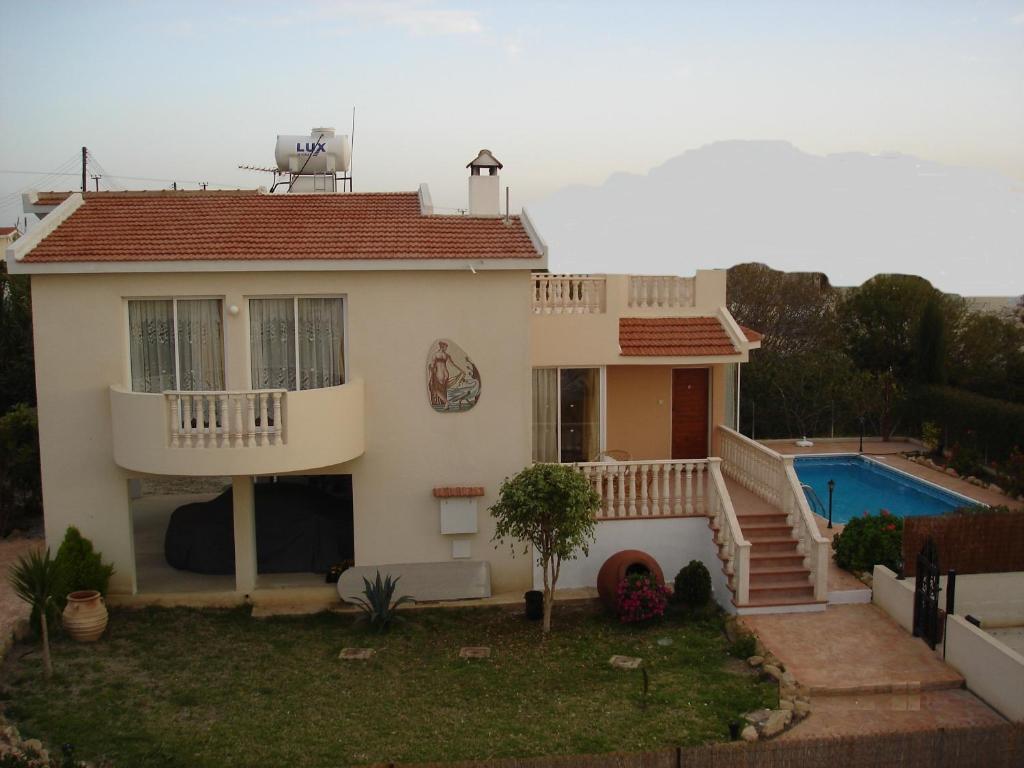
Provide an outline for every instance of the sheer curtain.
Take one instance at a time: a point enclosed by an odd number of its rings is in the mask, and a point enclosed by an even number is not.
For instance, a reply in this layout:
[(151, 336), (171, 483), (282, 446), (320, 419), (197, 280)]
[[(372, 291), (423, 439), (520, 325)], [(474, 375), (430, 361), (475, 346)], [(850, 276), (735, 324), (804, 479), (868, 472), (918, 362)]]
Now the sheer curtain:
[(558, 462), (557, 441), (557, 406), (558, 390), (557, 369), (549, 368), (547, 369), (534, 369), (532, 373), (533, 385), (533, 439), (532, 456), (534, 462)]
[(175, 338), (173, 318), (173, 302), (169, 300), (134, 300), (128, 302), (129, 316), (129, 338), (132, 390), (138, 392), (158, 393), (163, 391), (176, 389), (175, 364)]
[(296, 389), (295, 320), (293, 298), (280, 299), (250, 299), (250, 333), (252, 386), (256, 389)]
[(342, 300), (338, 298), (299, 298), (298, 303), (298, 342), (301, 389), (307, 389), (336, 386), (344, 382)]
[(215, 391), (224, 390), (223, 321), (220, 299), (203, 299), (199, 300), (177, 300), (177, 336), (180, 390)]

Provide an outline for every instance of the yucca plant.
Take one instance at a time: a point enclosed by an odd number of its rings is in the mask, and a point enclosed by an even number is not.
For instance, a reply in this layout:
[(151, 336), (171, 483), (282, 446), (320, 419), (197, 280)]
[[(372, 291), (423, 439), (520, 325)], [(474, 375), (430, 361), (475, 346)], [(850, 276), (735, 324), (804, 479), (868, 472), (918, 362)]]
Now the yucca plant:
[(30, 605), (38, 615), (40, 620), (44, 673), (47, 679), (52, 676), (52, 666), (50, 654), (47, 616), (50, 605), (53, 600), (58, 578), (58, 568), (48, 549), (33, 548), (19, 559), (10, 569), (9, 580), (18, 597)]
[(352, 598), (359, 606), (363, 612), (363, 617), (376, 629), (382, 632), (386, 631), (397, 618), (396, 609), (404, 603), (413, 602), (413, 598), (407, 595), (392, 599), (400, 577), (392, 579), (390, 575), (383, 579), (379, 569), (373, 582), (364, 577), (364, 598), (356, 597)]

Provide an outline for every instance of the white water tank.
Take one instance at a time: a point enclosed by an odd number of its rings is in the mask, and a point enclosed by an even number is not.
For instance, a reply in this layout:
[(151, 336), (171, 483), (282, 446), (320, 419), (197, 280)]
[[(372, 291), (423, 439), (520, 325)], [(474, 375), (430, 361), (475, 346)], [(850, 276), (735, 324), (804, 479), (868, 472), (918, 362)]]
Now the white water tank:
[(336, 136), (333, 128), (313, 128), (309, 136), (285, 135), (278, 135), (275, 153), (277, 168), (281, 171), (306, 174), (341, 173), (349, 172), (351, 158), (351, 147), (348, 135)]

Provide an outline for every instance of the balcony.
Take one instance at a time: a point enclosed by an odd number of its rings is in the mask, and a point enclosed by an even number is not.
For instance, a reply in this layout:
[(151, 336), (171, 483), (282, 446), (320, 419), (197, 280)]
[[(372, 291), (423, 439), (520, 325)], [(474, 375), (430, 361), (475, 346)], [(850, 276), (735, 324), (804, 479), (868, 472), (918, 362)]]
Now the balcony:
[(631, 310), (676, 310), (696, 306), (696, 278), (669, 276), (623, 275), (581, 275), (533, 274), (532, 313), (540, 315), (556, 315), (603, 314), (608, 311), (608, 293), (612, 292), (613, 304), (623, 303)]
[(114, 385), (110, 389), (114, 461), (127, 470), (153, 474), (213, 476), (271, 474), (304, 471), (340, 464), (360, 456), (364, 451), (364, 386), (361, 379), (340, 386), (300, 391), (264, 390), (202, 392), (170, 391), (158, 394), (130, 392)]

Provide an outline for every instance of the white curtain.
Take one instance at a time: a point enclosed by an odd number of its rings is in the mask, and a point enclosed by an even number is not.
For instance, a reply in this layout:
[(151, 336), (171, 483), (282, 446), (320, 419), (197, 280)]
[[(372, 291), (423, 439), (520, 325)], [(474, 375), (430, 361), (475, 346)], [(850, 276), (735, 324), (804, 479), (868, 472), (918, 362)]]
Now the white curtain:
[(169, 300), (138, 300), (129, 302), (129, 338), (132, 390), (138, 392), (158, 393), (163, 391), (176, 389), (175, 366), (175, 335), (173, 325), (173, 302)]
[(335, 386), (344, 383), (342, 300), (338, 298), (299, 298), (298, 303), (298, 342), (301, 390)]
[(250, 336), (252, 367), (252, 386), (256, 389), (296, 389), (295, 319), (293, 299), (250, 299)]
[(180, 389), (195, 391), (218, 391), (224, 389), (223, 335), (221, 301), (216, 299), (177, 300), (177, 336)]
[(534, 462), (558, 462), (557, 443), (557, 408), (558, 388), (557, 369), (533, 369), (533, 444), (532, 453)]

